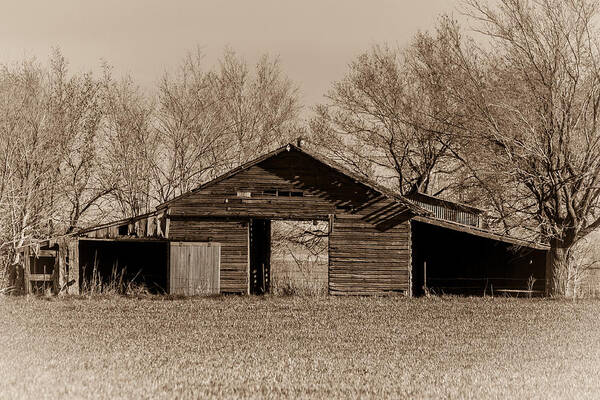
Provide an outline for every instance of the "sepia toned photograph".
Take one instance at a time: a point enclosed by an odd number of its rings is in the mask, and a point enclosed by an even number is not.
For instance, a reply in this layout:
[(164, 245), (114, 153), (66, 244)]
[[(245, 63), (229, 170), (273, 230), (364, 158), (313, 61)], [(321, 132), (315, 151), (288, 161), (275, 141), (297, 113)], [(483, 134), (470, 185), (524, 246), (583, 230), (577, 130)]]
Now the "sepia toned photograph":
[(600, 0), (200, 0), (0, 1), (0, 399), (600, 399)]

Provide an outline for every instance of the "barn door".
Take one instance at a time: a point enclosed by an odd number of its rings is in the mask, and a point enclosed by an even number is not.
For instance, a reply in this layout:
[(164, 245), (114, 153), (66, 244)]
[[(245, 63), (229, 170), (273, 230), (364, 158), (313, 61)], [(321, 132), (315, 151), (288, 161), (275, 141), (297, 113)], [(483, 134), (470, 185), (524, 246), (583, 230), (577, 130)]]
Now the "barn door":
[(218, 294), (220, 291), (220, 257), (221, 247), (219, 243), (181, 242), (171, 242), (170, 249), (169, 293), (189, 296), (192, 295), (201, 295)]
[(264, 294), (270, 292), (270, 267), (271, 245), (271, 220), (253, 219), (250, 225), (250, 290), (250, 294)]

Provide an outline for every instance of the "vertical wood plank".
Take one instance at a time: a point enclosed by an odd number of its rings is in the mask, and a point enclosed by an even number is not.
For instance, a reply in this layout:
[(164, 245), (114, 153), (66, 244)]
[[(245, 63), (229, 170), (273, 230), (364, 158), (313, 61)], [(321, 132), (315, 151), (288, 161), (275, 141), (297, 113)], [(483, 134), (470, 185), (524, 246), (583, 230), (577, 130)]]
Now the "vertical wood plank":
[(213, 290), (216, 294), (220, 293), (220, 257), (221, 245), (217, 244), (212, 247), (212, 261), (213, 265), (212, 274), (212, 284)]
[(215, 243), (181, 242), (171, 242), (170, 249), (170, 268), (169, 279), (170, 277), (169, 290), (169, 294), (192, 295), (206, 295), (219, 293), (220, 287), (220, 245)]
[(329, 222), (328, 231), (329, 231), (328, 240), (328, 250), (327, 248), (328, 253), (327, 255), (328, 259), (328, 263), (327, 280), (328, 295), (332, 294), (331, 276), (332, 262), (332, 256), (331, 258), (332, 253), (331, 248), (332, 244), (331, 233), (332, 229), (331, 222)]
[(169, 245), (169, 263), (168, 270), (169, 268), (168, 279), (168, 294), (174, 294), (174, 278), (173, 274), (176, 269), (176, 262), (174, 262), (173, 258), (176, 253), (173, 249), (175, 243), (171, 242)]
[(170, 224), (170, 217), (167, 215), (165, 215), (166, 220), (165, 225), (165, 229), (164, 236), (165, 238), (169, 238)]
[(408, 288), (407, 293), (408, 297), (413, 297), (413, 269), (412, 262), (413, 264), (412, 257), (412, 223), (408, 222), (408, 236), (407, 240), (408, 246)]

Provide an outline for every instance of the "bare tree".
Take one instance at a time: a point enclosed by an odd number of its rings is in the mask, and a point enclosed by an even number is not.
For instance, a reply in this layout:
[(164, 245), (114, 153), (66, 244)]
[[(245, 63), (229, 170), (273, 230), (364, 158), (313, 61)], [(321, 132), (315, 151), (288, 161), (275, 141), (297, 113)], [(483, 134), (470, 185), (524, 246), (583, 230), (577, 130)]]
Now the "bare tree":
[(438, 180), (437, 185), (431, 180), (437, 175), (450, 174), (458, 164), (453, 162), (448, 150), (452, 136), (440, 134), (442, 125), (438, 119), (443, 115), (449, 118), (453, 115), (446, 109), (449, 103), (444, 101), (444, 92), (438, 78), (423, 74), (419, 58), (426, 56), (423, 45), (420, 53), (411, 49), (407, 51), (394, 50), (386, 46), (374, 46), (371, 50), (361, 55), (351, 63), (346, 77), (335, 84), (327, 96), (329, 102), (316, 108), (317, 115), (311, 122), (313, 139), (325, 147), (336, 159), (340, 160), (358, 173), (375, 178), (391, 177), (395, 182), (393, 187), (403, 194), (417, 191), (438, 193), (445, 190), (447, 186), (444, 179)]
[(28, 61), (11, 69), (4, 67), (2, 72), (3, 106), (2, 137), (5, 165), (4, 175), (8, 178), (4, 185), (4, 202), (12, 231), (10, 237), (14, 240), (24, 239), (30, 234), (37, 233), (47, 225), (49, 215), (41, 210), (48, 210), (48, 206), (56, 193), (54, 187), (58, 157), (54, 151), (55, 139), (45, 123), (46, 100), (46, 92), (44, 72), (38, 64), (32, 61)]
[[(59, 156), (55, 150), (56, 138), (47, 123), (47, 90), (45, 70), (35, 61), (26, 61), (11, 67), (4, 66), (0, 72), (0, 156), (3, 161), (0, 206), (1, 239), (0, 248), (6, 268), (12, 264), (16, 255), (15, 248), (22, 245), (28, 238), (50, 234), (52, 227), (49, 223), (53, 203), (57, 196), (57, 168)], [(16, 271), (13, 267), (9, 273), (10, 277), (14, 280)]]
[(261, 152), (289, 142), (299, 131), (299, 117), (300, 107), (298, 97), (298, 90), (282, 72), (279, 60), (263, 55), (257, 63), (253, 74), (249, 69), (247, 63), (228, 48), (220, 62), (220, 67), (214, 74), (213, 90), (221, 125), (228, 137), (229, 148), (228, 157), (230, 166), (238, 165), (251, 159)]
[(50, 60), (48, 75), (47, 111), (48, 129), (52, 131), (51, 136), (56, 139), (54, 153), (60, 157), (57, 165), (58, 189), (57, 198), (53, 199), (57, 206), (49, 222), (56, 224), (59, 232), (71, 232), (80, 225), (80, 219), (88, 215), (93, 207), (115, 188), (102, 181), (98, 150), (98, 136), (102, 115), (101, 90), (101, 82), (93, 77), (91, 73), (78, 74), (69, 76), (67, 61), (59, 51), (55, 51)]
[(537, 1), (515, 0), (502, 0), (494, 7), (477, 0), (466, 1), (468, 14), (478, 25), (477, 34), (488, 41), (465, 38), (456, 24), (446, 18), (440, 27), (453, 53), (451, 60), (459, 74), (445, 78), (453, 99), (461, 104), (464, 114), (470, 116), (462, 121), (462, 138), (473, 145), (462, 150), (462, 159), (471, 165), (473, 170), (485, 176), (479, 183), (503, 182), (505, 196), (501, 200), (508, 214), (520, 215), (526, 221), (535, 222), (535, 232), (550, 243), (550, 261), (547, 273), (547, 288), (551, 294), (572, 294), (566, 283), (570, 252), (574, 245), (600, 225), (600, 133), (598, 129), (600, 98), (600, 78), (597, 27), (598, 3), (587, 0), (541, 0)]
[(183, 61), (175, 74), (165, 73), (159, 85), (157, 116), (156, 120), (160, 143), (159, 151), (161, 155), (153, 168), (154, 178), (154, 191), (157, 201), (163, 202), (188, 191), (197, 186), (224, 164), (223, 156), (231, 144), (225, 140), (226, 130), (220, 120), (221, 116), (217, 105), (220, 98), (214, 94), (213, 88), (216, 77), (213, 72), (203, 70), (203, 56), (198, 50), (194, 53), (189, 53)]
[(101, 179), (105, 182), (105, 186), (112, 188), (110, 193), (112, 200), (116, 203), (118, 212), (111, 217), (130, 217), (144, 213), (150, 210), (153, 203), (152, 187), (153, 170), (157, 156), (158, 140), (157, 134), (152, 125), (153, 107), (133, 81), (131, 77), (125, 77), (119, 81), (112, 80), (107, 69), (104, 84), (104, 111), (102, 143), (100, 156), (104, 173)]
[(50, 236), (71, 231), (79, 224), (81, 218), (89, 215), (90, 209), (108, 192), (97, 180), (97, 156), (95, 142), (101, 116), (100, 104), (99, 83), (91, 74), (69, 74), (65, 57), (56, 49), (49, 59), (48, 66), (44, 66), (32, 59), (10, 66), (3, 66), (0, 72), (0, 151), (0, 244), (4, 260), (11, 260), (15, 255), (14, 249), (29, 239)]
[(202, 53), (198, 50), (188, 54), (175, 73), (165, 73), (159, 87), (156, 128), (160, 135), (159, 158), (153, 170), (156, 200), (163, 202), (188, 191), (224, 170), (240, 164), (279, 144), (288, 142), (298, 128), (299, 107), (297, 90), (282, 73), (278, 62), (264, 55), (257, 64), (255, 74), (251, 73), (246, 62), (241, 59), (231, 50), (226, 51), (217, 69), (204, 70)]

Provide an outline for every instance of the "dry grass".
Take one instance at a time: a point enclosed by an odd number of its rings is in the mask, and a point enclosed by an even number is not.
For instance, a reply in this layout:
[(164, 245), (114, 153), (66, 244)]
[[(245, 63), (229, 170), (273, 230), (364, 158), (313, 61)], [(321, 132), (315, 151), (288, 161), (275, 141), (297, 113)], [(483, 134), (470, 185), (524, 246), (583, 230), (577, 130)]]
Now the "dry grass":
[(312, 296), (326, 296), (328, 292), (327, 271), (328, 266), (327, 263), (319, 263), (306, 261), (300, 265), (295, 262), (291, 262), (283, 260), (275, 260), (271, 266), (271, 290), (274, 295), (282, 295), (287, 296), (291, 295)]
[(120, 298), (48, 300), (0, 297), (0, 377), (0, 398), (194, 398), (215, 397), (238, 398), (279, 398), (283, 397), (326, 398), (368, 397), (375, 398), (595, 398), (600, 391), (600, 303), (593, 301), (572, 302), (547, 300), (435, 298), (413, 300), (398, 298), (219, 297), (173, 300), (157, 297), (141, 300)]

